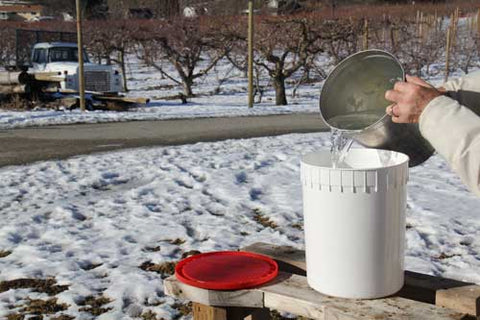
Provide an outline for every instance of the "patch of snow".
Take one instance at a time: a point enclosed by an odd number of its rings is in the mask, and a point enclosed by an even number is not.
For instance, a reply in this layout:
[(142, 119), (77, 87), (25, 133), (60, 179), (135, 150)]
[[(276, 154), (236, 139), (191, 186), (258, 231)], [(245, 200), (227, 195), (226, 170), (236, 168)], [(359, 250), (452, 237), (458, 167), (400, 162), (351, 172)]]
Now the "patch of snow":
[[(299, 166), (302, 154), (329, 147), (329, 133), (295, 134), (281, 136), (132, 150), (76, 157), (68, 160), (41, 162), (26, 166), (0, 168), (2, 188), (0, 195), (0, 209), (2, 220), (0, 227), (0, 250), (10, 250), (12, 254), (0, 259), (0, 281), (24, 278), (40, 278), (55, 277), (59, 284), (68, 285), (69, 289), (57, 295), (59, 301), (70, 305), (64, 313), (79, 319), (95, 319), (93, 315), (81, 310), (79, 303), (86, 296), (102, 294), (113, 300), (104, 307), (112, 308), (97, 319), (132, 319), (149, 310), (166, 319), (184, 319), (174, 307), (175, 300), (164, 295), (161, 275), (140, 269), (141, 264), (148, 261), (157, 264), (179, 260), (184, 252), (195, 251), (233, 250), (258, 241), (304, 248), (302, 201)], [(457, 176), (451, 172), (442, 158), (434, 156), (421, 166), (411, 169), (408, 191), (406, 269), (480, 284), (480, 200), (466, 190)], [(28, 297), (46, 299), (46, 295), (23, 289), (0, 292), (0, 318), (18, 310)], [(273, 228), (258, 223), (258, 214), (271, 221)]]

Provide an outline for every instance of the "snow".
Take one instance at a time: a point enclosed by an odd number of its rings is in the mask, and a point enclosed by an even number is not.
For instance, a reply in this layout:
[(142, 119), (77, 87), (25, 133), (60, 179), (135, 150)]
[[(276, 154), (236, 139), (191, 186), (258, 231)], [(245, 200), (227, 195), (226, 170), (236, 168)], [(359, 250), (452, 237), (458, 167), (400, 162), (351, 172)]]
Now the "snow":
[[(133, 98), (148, 98), (152, 101), (146, 105), (125, 112), (111, 111), (98, 111), (82, 112), (78, 110), (51, 110), (39, 108), (29, 112), (22, 111), (0, 110), (0, 129), (6, 129), (38, 126), (83, 123), (118, 122), (123, 121), (180, 119), (206, 117), (229, 117), (300, 113), (318, 113), (318, 98), (322, 82), (302, 85), (298, 90), (296, 97), (292, 97), (293, 84), (288, 85), (289, 105), (285, 106), (276, 106), (273, 90), (267, 88), (261, 103), (257, 103), (254, 108), (248, 109), (247, 104), (247, 80), (240, 71), (232, 68), (228, 62), (223, 61), (210, 73), (206, 76), (197, 80), (193, 90), (196, 96), (190, 99), (188, 104), (183, 105), (179, 99), (171, 100), (182, 91), (182, 86), (174, 85), (171, 80), (162, 78), (160, 73), (153, 68), (141, 63), (135, 56), (129, 56), (127, 74), (129, 91), (127, 96)], [(262, 81), (262, 85), (269, 87), (266, 77)], [(174, 75), (176, 73), (166, 66), (167, 70)]]
[[(53, 276), (60, 285), (68, 285), (68, 289), (56, 295), (60, 302), (68, 304), (68, 309), (62, 313), (81, 319), (95, 319), (79, 305), (85, 297), (104, 295), (112, 300), (103, 307), (112, 308), (97, 319), (132, 319), (150, 310), (165, 319), (185, 318), (178, 313), (173, 299), (164, 295), (161, 274), (143, 270), (138, 267), (148, 261), (157, 264), (179, 260), (185, 252), (192, 250), (206, 251), (234, 249), (259, 241), (302, 248), (304, 244), (301, 188), (299, 166), (301, 155), (312, 151), (329, 148), (329, 133), (299, 134), (168, 147), (147, 148), (76, 157), (68, 160), (41, 162), (26, 166), (0, 168), (2, 188), (0, 195), (0, 210), (2, 217), (0, 228), (0, 250), (10, 250), (12, 254), (0, 259), (0, 281), (27, 278), (45, 279)], [(480, 200), (468, 191), (440, 157), (434, 156), (421, 166), (411, 169), (408, 191), (406, 269), (480, 284)], [(23, 289), (0, 292), (0, 318), (20, 310), (29, 297), (47, 299), (46, 294)], [(258, 215), (270, 219), (270, 227), (258, 223)]]

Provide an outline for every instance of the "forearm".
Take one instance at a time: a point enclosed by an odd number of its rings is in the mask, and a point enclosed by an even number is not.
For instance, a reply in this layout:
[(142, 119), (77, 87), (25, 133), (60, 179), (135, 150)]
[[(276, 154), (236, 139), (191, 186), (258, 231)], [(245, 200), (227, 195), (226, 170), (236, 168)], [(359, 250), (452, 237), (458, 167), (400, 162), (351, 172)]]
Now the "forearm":
[(432, 145), (447, 161), (455, 172), (459, 175), (463, 182), (475, 193), (480, 196), (480, 117), (470, 110), (452, 99), (444, 96), (440, 96), (431, 101), (423, 111), (420, 117), (420, 130), (422, 134)]

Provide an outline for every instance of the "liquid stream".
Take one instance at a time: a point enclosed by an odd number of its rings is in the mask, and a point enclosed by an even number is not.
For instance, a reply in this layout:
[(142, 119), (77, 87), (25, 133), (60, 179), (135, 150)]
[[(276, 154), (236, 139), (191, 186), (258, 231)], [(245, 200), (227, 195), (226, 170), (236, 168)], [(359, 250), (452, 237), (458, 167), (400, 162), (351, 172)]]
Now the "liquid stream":
[(332, 168), (336, 169), (337, 168), (348, 168), (350, 167), (346, 164), (344, 162), (353, 143), (353, 139), (350, 136), (351, 132), (349, 131), (334, 129), (332, 127), (331, 134), (331, 156)]
[(376, 122), (383, 117), (385, 113), (370, 111), (366, 112), (359, 112), (351, 114), (347, 114), (333, 117), (328, 120), (329, 124), (335, 127), (331, 129), (331, 152), (332, 168), (351, 168), (344, 162), (353, 143), (352, 135), (360, 132)]

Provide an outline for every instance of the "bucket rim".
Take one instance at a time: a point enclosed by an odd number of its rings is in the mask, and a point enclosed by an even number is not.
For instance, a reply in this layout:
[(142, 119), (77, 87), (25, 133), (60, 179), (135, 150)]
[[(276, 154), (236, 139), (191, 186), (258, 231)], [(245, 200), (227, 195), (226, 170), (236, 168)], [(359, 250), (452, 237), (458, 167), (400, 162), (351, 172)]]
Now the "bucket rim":
[(352, 148), (349, 152), (387, 152), (395, 154), (402, 158), (396, 163), (391, 165), (383, 166), (360, 167), (358, 168), (333, 168), (332, 166), (320, 165), (309, 162), (305, 159), (309, 156), (312, 156), (316, 154), (331, 154), (330, 150), (322, 150), (310, 152), (302, 155), (301, 160), (301, 165), (312, 166), (310, 167), (321, 168), (326, 170), (337, 171), (376, 171), (393, 169), (405, 166), (409, 167), (408, 166), (410, 159), (408, 155), (404, 153), (391, 150), (384, 149), (362, 148)]
[(405, 70), (399, 59), (391, 53), (385, 50), (375, 48), (373, 49), (361, 50), (355, 53), (350, 55), (344, 59), (339, 63), (331, 70), (329, 72), (324, 82), (320, 93), (319, 106), (320, 116), (324, 123), (331, 129), (353, 134), (366, 130), (375, 126), (383, 122), (385, 118), (390, 117), (386, 113), (376, 121), (362, 129), (358, 130), (354, 130), (342, 129), (334, 126), (329, 123), (325, 118), (322, 112), (322, 97), (326, 90), (326, 85), (328, 81), (332, 79), (332, 74), (344, 65), (350, 60), (355, 57), (359, 55), (371, 53), (377, 53), (383, 54), (391, 58), (400, 67), (402, 74), (402, 78), (404, 82), (406, 78)]

